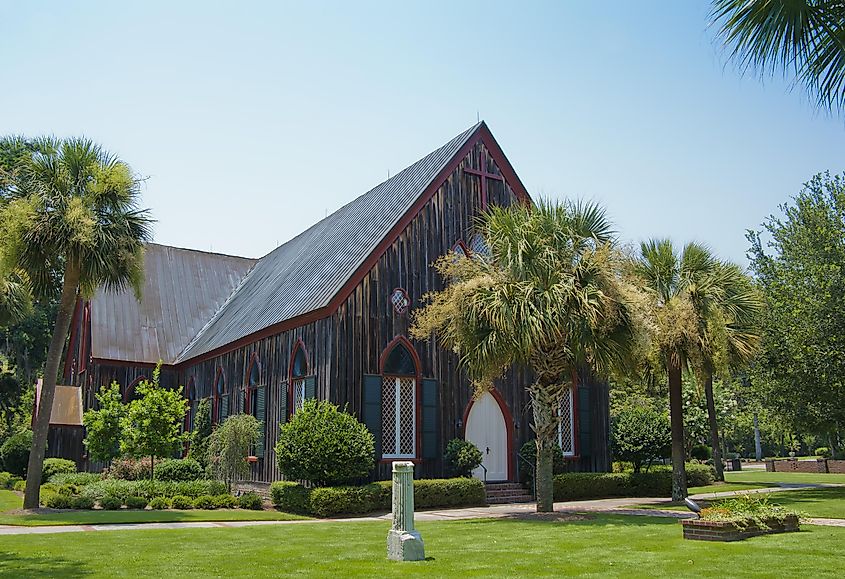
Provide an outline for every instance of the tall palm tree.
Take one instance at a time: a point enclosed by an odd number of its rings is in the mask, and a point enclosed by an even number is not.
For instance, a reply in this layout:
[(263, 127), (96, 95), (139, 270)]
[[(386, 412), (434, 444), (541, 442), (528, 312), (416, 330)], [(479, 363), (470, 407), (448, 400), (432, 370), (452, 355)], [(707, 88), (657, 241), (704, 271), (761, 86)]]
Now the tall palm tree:
[(30, 311), (32, 303), (29, 287), (25, 275), (18, 271), (5, 274), (0, 273), (0, 329), (8, 324), (13, 323), (23, 318)]
[(672, 500), (682, 500), (687, 494), (685, 459), (682, 391), (682, 373), (693, 361), (694, 367), (700, 367), (702, 330), (697, 309), (708, 307), (713, 298), (714, 278), (719, 264), (705, 247), (694, 243), (687, 244), (679, 254), (669, 239), (647, 241), (641, 244), (640, 253), (634, 264), (634, 272), (642, 289), (648, 298), (646, 306), (650, 314), (653, 339), (668, 375), (672, 440), (672, 461), (673, 467)]
[(466, 258), (450, 254), (436, 263), (447, 284), (445, 290), (430, 295), (428, 303), (415, 317), (412, 336), (426, 340), (433, 334), (459, 354), (462, 365), (479, 389), (487, 388), (508, 368), (517, 364), (531, 367), (536, 381), (529, 388), (537, 445), (537, 511), (546, 512), (553, 510), (552, 462), (558, 424), (557, 407), (568, 389), (575, 387), (579, 371), (588, 368), (601, 375), (624, 360), (634, 331), (621, 289), (611, 229), (603, 209), (590, 203), (555, 203), (542, 201), (535, 206), (494, 207), (480, 218), (477, 227), (486, 241), (488, 254)]
[(841, 107), (845, 102), (845, 3), (831, 0), (713, 0), (712, 19), (720, 27), (719, 32), (725, 44), (732, 47), (733, 55), (744, 69), (754, 68), (761, 72), (774, 72), (779, 69), (793, 74), (817, 99), (820, 105), (827, 107)]
[(143, 243), (151, 238), (151, 221), (147, 211), (137, 208), (140, 181), (128, 165), (89, 140), (73, 138), (61, 141), (49, 140), (45, 150), (24, 158), (15, 174), (13, 197), (0, 210), (5, 266), (25, 272), (36, 293), (47, 293), (55, 286), (55, 270), (61, 271), (61, 291), (58, 310), (46, 360), (41, 396), (35, 421), (33, 443), (28, 466), (24, 508), (38, 507), (40, 481), (60, 358), (68, 332), (73, 310), (78, 299), (90, 295), (99, 286), (117, 290), (130, 286), (139, 294), (143, 267)]

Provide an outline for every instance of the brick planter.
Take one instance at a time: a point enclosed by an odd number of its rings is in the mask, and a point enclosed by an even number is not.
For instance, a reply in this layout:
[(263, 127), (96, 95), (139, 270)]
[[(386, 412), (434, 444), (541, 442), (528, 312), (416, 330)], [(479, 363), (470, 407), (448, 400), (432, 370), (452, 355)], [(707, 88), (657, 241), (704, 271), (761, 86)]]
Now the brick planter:
[(725, 542), (743, 540), (750, 537), (768, 534), (799, 531), (799, 519), (795, 516), (788, 516), (783, 523), (775, 520), (765, 521), (769, 528), (763, 528), (753, 523), (746, 526), (741, 526), (734, 522), (714, 521), (703, 521), (699, 519), (686, 519), (681, 521), (683, 528), (683, 538), (690, 540), (720, 541)]

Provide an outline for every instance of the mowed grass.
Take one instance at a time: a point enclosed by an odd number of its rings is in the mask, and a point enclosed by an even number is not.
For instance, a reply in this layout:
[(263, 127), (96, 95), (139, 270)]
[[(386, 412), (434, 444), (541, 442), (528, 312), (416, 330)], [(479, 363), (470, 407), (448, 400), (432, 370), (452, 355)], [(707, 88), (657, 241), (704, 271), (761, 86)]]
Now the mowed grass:
[(845, 484), (845, 474), (813, 473), (750, 471), (741, 471), (737, 472), (725, 472), (726, 483), (781, 483), (824, 484)]
[(0, 512), (0, 525), (40, 526), (51, 525), (148, 523), (156, 522), (241, 521), (276, 520), (293, 520), (306, 518), (295, 515), (274, 511), (260, 511), (227, 509), (209, 510), (164, 510), (160, 511), (148, 510), (130, 510), (124, 509), (112, 511), (96, 510), (84, 510), (39, 514), (11, 514), (5, 511), (22, 508), (22, 497), (10, 491), (0, 491)]
[(812, 561), (813, 577), (840, 577), (839, 553), (845, 538), (845, 528), (808, 526), (799, 533), (766, 536), (735, 543), (684, 542), (680, 524), (675, 520), (628, 516), (598, 516), (593, 519), (567, 522), (495, 519), (420, 523), (418, 527), (425, 542), (427, 561), (403, 563), (386, 561), (387, 522), (317, 523), (221, 529), (121, 531), (56, 534), (48, 536), (4, 536), (0, 544), (0, 576), (19, 577), (279, 577), (521, 577), (587, 575), (598, 577), (770, 577), (776, 568), (778, 577), (807, 576), (806, 561)]

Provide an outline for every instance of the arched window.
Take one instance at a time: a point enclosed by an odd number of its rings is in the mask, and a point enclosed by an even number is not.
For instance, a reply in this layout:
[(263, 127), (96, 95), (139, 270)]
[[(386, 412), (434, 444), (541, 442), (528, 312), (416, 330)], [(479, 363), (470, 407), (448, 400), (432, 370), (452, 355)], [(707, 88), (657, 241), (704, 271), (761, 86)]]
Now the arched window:
[(569, 388), (562, 398), (558, 408), (558, 415), (559, 419), (558, 426), (558, 443), (563, 452), (563, 456), (575, 456), (575, 443), (574, 396), (573, 392), (574, 388)]
[(469, 257), (470, 253), (469, 249), (466, 245), (463, 240), (458, 240), (454, 245), (451, 250), (456, 256), (461, 257), (465, 257), (463, 258)]
[(261, 366), (257, 354), (253, 354), (250, 361), (247, 376), (247, 380), (245, 385), (243, 409), (244, 413), (250, 414), (255, 417), (259, 417), (258, 407), (258, 396), (256, 396), (256, 390), (262, 385), (261, 380)]
[(405, 338), (399, 337), (392, 342), (382, 355), (382, 448), (383, 458), (415, 458), (417, 453), (417, 385), (419, 373), (419, 367), (416, 354), (411, 345)]
[(136, 387), (140, 382), (147, 381), (147, 377), (142, 375), (133, 380), (125, 390), (123, 398), (125, 403), (127, 403), (137, 398), (136, 393)]
[(291, 395), (291, 415), (301, 408), (306, 398), (306, 378), (309, 372), (307, 356), (303, 342), (299, 339), (294, 348), (294, 352), (291, 359), (290, 373)]
[(226, 390), (225, 380), (222, 369), (218, 369), (213, 388), (212, 420), (215, 425), (223, 422), (229, 414), (229, 399)]
[(479, 233), (475, 233), (470, 240), (469, 250), (473, 256), (484, 257), (489, 257), (490, 251), (484, 236)]

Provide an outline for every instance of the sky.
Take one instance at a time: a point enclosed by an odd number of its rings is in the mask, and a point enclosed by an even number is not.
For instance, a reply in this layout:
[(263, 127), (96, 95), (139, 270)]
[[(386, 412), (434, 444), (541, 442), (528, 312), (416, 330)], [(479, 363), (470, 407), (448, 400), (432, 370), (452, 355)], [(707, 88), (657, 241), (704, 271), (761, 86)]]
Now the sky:
[(502, 2), (498, 1), (424, 2), (26, 2), (0, 0), (0, 134), (86, 136), (98, 141), (145, 177), (142, 202), (156, 218), (155, 242), (257, 258), (481, 120), (485, 120), (533, 197), (590, 199), (604, 204), (623, 242), (638, 242), (653, 236), (706, 243), (721, 257), (745, 264), (746, 230), (756, 228), (818, 171), (845, 171), (845, 119), (817, 109), (810, 98), (786, 79), (741, 75), (709, 24), (709, 2), (693, 0)]

